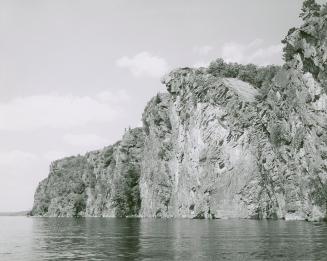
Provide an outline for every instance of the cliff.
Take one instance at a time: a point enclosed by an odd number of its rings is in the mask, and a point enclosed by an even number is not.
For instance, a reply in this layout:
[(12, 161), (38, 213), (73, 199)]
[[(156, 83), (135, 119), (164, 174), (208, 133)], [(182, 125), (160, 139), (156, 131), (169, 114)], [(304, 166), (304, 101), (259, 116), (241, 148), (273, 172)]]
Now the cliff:
[(143, 128), (129, 130), (118, 143), (98, 151), (88, 153), (84, 156), (71, 157), (56, 161), (51, 165), (49, 177), (41, 182), (36, 192), (32, 214), (44, 216), (123, 216), (138, 215), (142, 217), (236, 218), (275, 218), (317, 220), (324, 218), (327, 210), (327, 104), (327, 8), (319, 6), (312, 1), (305, 1), (302, 13), (304, 24), (299, 28), (292, 28), (283, 42), (285, 62), (283, 66), (257, 67), (253, 65), (226, 64), (220, 59), (212, 62), (208, 68), (193, 69), (185, 68), (174, 70), (162, 79), (169, 93), (159, 94), (148, 103), (143, 114)]
[(34, 204), (31, 215), (44, 216), (104, 216), (108, 217), (119, 216), (134, 215), (138, 214), (140, 206), (140, 199), (138, 186), (137, 182), (140, 175), (140, 163), (142, 156), (144, 140), (143, 129), (137, 128), (126, 132), (121, 141), (102, 150), (90, 152), (83, 156), (78, 156), (70, 157), (55, 161), (51, 164), (49, 176), (39, 184), (35, 194)]

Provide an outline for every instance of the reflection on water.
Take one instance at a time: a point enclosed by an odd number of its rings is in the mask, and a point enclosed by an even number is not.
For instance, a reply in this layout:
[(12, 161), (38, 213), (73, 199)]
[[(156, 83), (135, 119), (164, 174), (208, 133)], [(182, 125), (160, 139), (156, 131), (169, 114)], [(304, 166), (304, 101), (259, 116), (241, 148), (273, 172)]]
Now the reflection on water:
[(36, 218), (14, 217), (0, 217), (0, 260), (23, 260), (27, 261), (42, 260), (234, 260), (327, 260), (327, 224), (319, 223), (272, 221), (234, 220), (189, 220), (179, 219), (175, 220), (133, 219), (87, 218), (76, 219), (68, 218)]

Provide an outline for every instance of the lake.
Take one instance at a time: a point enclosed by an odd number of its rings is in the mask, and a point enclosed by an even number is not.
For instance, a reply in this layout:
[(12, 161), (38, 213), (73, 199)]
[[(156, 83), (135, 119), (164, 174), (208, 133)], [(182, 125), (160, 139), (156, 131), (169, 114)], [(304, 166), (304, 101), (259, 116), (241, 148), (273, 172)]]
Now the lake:
[(38, 218), (16, 217), (0, 217), (0, 260), (28, 261), (47, 260), (234, 260), (327, 260), (327, 223), (312, 223), (296, 221), (219, 220), (158, 219), (126, 219), (104, 218)]

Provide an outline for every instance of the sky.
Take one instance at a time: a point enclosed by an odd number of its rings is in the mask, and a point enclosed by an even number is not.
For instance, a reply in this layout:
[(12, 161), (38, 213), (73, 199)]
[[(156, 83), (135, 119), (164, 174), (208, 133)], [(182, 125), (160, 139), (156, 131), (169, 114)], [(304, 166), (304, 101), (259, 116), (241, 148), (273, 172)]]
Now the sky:
[(299, 25), (300, 21), (298, 17), (302, 1), (298, 0), (136, 0), (87, 0), (0, 0), (0, 211), (17, 211), (31, 209), (35, 190), (39, 182), (47, 177), (50, 162), (67, 155), (83, 154), (87, 151), (98, 149), (115, 142), (121, 138), (125, 128), (140, 126), (142, 112), (148, 100), (158, 92), (165, 92), (165, 87), (159, 82), (162, 75), (177, 67), (194, 67), (205, 66), (211, 61), (220, 57), (230, 62), (251, 63), (261, 65), (282, 63), (280, 42), (290, 28)]

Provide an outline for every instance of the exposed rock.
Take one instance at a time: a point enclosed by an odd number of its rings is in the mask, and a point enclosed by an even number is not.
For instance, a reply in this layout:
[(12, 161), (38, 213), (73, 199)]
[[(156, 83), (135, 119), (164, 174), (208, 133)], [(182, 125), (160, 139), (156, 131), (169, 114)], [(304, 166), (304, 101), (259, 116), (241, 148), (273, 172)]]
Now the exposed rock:
[(49, 176), (39, 184), (38, 188), (35, 194), (34, 206), (32, 211), (32, 215), (45, 216), (105, 216), (109, 217), (118, 216), (134, 215), (138, 214), (140, 206), (138, 183), (136, 184), (136, 194), (132, 196), (134, 200), (128, 200), (132, 191), (127, 191), (125, 186), (126, 180), (130, 174), (135, 175), (138, 181), (140, 173), (140, 161), (142, 157), (144, 140), (143, 130), (138, 128), (127, 131), (124, 135), (122, 141), (98, 151), (89, 152), (84, 156), (71, 157), (56, 161), (51, 164)]
[(36, 192), (33, 215), (62, 216), (121, 216), (138, 215), (144, 217), (234, 218), (283, 218), (287, 220), (320, 220), (326, 215), (327, 191), (327, 18), (326, 7), (309, 9), (305, 5), (303, 11), (304, 25), (297, 29), (291, 29), (285, 40), (284, 54), (286, 62), (284, 66), (257, 67), (253, 65), (226, 64), (220, 59), (212, 62), (209, 68), (194, 69), (186, 68), (174, 70), (161, 80), (167, 87), (168, 93), (158, 95), (149, 102), (143, 114), (143, 128), (128, 131), (121, 141), (100, 151), (91, 152), (83, 156), (72, 157), (57, 161), (51, 165), (49, 177), (41, 182)]

